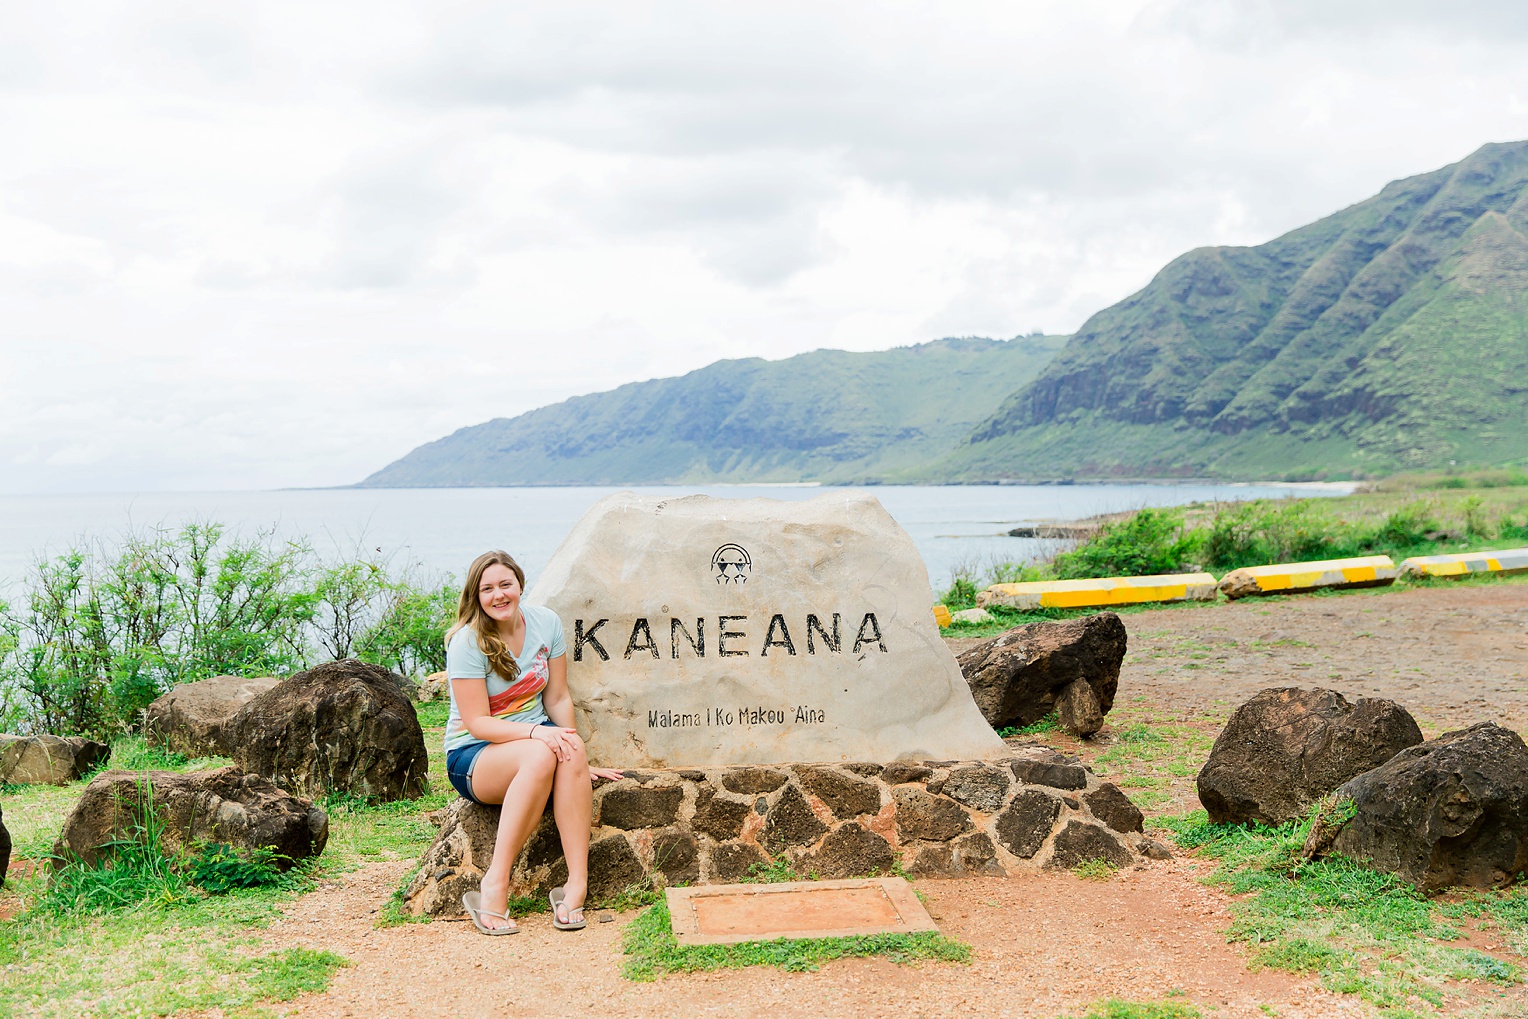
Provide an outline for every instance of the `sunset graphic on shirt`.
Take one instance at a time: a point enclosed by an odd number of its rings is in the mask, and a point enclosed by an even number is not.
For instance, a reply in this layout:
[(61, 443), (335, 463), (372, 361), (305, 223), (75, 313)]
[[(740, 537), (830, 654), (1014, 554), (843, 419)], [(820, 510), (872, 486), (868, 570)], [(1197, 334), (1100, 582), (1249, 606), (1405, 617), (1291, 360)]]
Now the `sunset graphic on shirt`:
[(512, 716), (528, 708), (534, 699), (549, 683), (549, 660), (547, 648), (541, 647), (531, 665), (523, 670), (513, 685), (501, 693), (491, 695), (489, 699), (489, 713), (496, 717)]

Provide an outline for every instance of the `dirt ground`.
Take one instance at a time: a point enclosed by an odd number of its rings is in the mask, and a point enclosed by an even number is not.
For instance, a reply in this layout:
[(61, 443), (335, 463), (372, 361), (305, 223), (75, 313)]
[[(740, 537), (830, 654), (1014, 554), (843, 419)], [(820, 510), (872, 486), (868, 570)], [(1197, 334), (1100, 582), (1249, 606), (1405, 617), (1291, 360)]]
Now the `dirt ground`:
[[(327, 990), (284, 1006), (302, 1016), (564, 1016), (594, 1009), (611, 1016), (843, 1016), (847, 1017), (1080, 1016), (1099, 998), (1187, 1001), (1217, 1019), (1301, 1019), (1372, 1014), (1358, 999), (1327, 994), (1313, 980), (1270, 971), (1248, 972), (1242, 947), (1226, 944), (1229, 896), (1198, 882), (1210, 865), (1184, 856), (1127, 870), (1110, 882), (1088, 882), (1066, 873), (1011, 879), (922, 880), (917, 883), (943, 933), (974, 946), (971, 965), (853, 960), (828, 963), (815, 973), (788, 973), (765, 968), (668, 977), (643, 985), (621, 977), (620, 935), (633, 913), (575, 934), (553, 931), (545, 914), (528, 917), (519, 936), (487, 940), (462, 921), (376, 929), (375, 914), (409, 865), (373, 863), (301, 899), (265, 938), (272, 948), (298, 945), (335, 951), (354, 961)], [(1261, 688), (1279, 685), (1328, 686), (1349, 696), (1388, 696), (1409, 707), (1428, 736), (1488, 719), (1528, 732), (1528, 583), (1497, 583), (1259, 601), (1126, 615), (1130, 646), (1111, 723), (1097, 741), (1053, 741), (1095, 762), (1117, 744), (1114, 734), (1129, 725), (1178, 726), (1211, 739), (1233, 707)], [(1154, 810), (1176, 812), (1196, 806), (1191, 777), (1178, 776)], [(1505, 1000), (1493, 996), (1494, 1015), (1528, 1014), (1528, 996), (1521, 985)]]

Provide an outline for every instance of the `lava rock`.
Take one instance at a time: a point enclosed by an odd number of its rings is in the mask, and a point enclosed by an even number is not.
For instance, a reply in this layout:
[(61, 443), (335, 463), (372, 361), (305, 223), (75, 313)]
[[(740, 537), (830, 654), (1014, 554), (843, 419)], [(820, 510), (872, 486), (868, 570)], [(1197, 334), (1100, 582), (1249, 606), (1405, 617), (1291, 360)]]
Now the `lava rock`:
[(615, 785), (604, 790), (598, 808), (599, 824), (630, 831), (645, 828), (663, 828), (676, 822), (684, 791), (678, 786), (651, 787)]
[(161, 844), (171, 855), (191, 850), (200, 843), (224, 843), (246, 852), (259, 848), (272, 850), (282, 870), (321, 853), (328, 838), (328, 816), (319, 806), (275, 786), (268, 780), (232, 765), (214, 770), (188, 773), (107, 771), (95, 777), (66, 817), (52, 855), (60, 863), (78, 860), (92, 866), (114, 856), (116, 842), (129, 839), (151, 809), (162, 824)]
[(723, 777), (722, 781), (724, 788), (733, 793), (748, 795), (772, 792), (784, 785), (788, 778), (785, 773), (771, 769), (760, 767), (745, 767), (730, 769)]
[(428, 791), (427, 760), (422, 731), (413, 706), (399, 685), (408, 681), (369, 664), (347, 659), (326, 663), (296, 675), (248, 702), (225, 726), (235, 763), (292, 791), (317, 797), (336, 792), (348, 793), (373, 803), (418, 797)]
[(1385, 763), (1344, 783), (1324, 804), (1303, 848), (1307, 857), (1340, 855), (1397, 875), (1426, 892), (1458, 885), (1482, 888), (1505, 886), (1528, 869), (1528, 747), (1516, 732), (1487, 721), (1402, 750)]
[(0, 734), (0, 784), (40, 784), (63, 785), (79, 779), (108, 759), (110, 751), (109, 745), (81, 737), (43, 734), (28, 736)]
[(882, 781), (889, 785), (896, 785), (927, 780), (934, 774), (933, 770), (925, 765), (908, 762), (893, 762), (882, 769), (880, 777)]
[(1062, 831), (1055, 836), (1052, 856), (1049, 867), (1071, 869), (1081, 864), (1095, 860), (1103, 860), (1117, 867), (1124, 867), (1134, 862), (1135, 858), (1128, 846), (1124, 844), (1118, 836), (1103, 826), (1074, 820), (1069, 822)]
[(839, 820), (848, 820), (862, 814), (876, 814), (881, 808), (880, 790), (875, 783), (852, 777), (831, 767), (817, 766), (797, 766), (794, 770), (803, 787), (824, 802)]
[(3, 886), (7, 874), (12, 852), (12, 841), (11, 836), (3, 821), (3, 807), (0, 807), (0, 886)]
[(1394, 701), (1364, 697), (1350, 704), (1339, 692), (1321, 689), (1277, 688), (1262, 691), (1236, 709), (1216, 741), (1197, 781), (1198, 794), (1212, 822), (1279, 824), (1303, 816), (1313, 804), (1351, 778), (1384, 764), (1400, 751), (1421, 742), (1421, 732), (1411, 715)]
[[(1016, 627), (959, 655), (958, 662), (980, 711), (993, 728), (1029, 725), (1065, 706), (1067, 715), (1061, 720), (1074, 735), (1087, 736), (1097, 731), (1113, 703), (1127, 643), (1125, 626), (1114, 612), (1059, 622), (1039, 622)], [(1079, 680), (1089, 687), (1091, 699), (1081, 690), (1070, 687)]]
[(1033, 858), (1050, 835), (1062, 810), (1060, 797), (1034, 789), (1021, 789), (998, 817), (994, 828), (1002, 846), (1015, 856), (1026, 859)]
[(710, 856), (710, 866), (712, 879), (722, 883), (736, 882), (746, 877), (755, 865), (767, 865), (768, 859), (757, 846), (746, 843), (733, 843), (713, 847)]
[(922, 839), (930, 841), (947, 841), (972, 829), (973, 825), (969, 816), (952, 800), (931, 794), (917, 787), (899, 786), (892, 789), (897, 807), (897, 832), (901, 839)]
[(1074, 790), (1087, 788), (1087, 770), (1076, 757), (1043, 748), (1033, 756), (1011, 759), (1008, 764), (1015, 777), (1026, 784), (1037, 785), (1066, 790)]
[(887, 840), (855, 823), (845, 823), (827, 836), (816, 851), (803, 858), (801, 868), (828, 879), (848, 878), (890, 872), (895, 862), (892, 850)]
[[(620, 835), (613, 835), (592, 843), (589, 850), (589, 899), (596, 902), (613, 899), (631, 886), (641, 884), (647, 875), (638, 856), (626, 838)], [(561, 876), (552, 878), (559, 885), (566, 879), (564, 870)]]
[(718, 841), (725, 841), (738, 837), (741, 833), (745, 819), (750, 809), (748, 804), (717, 797), (714, 790), (707, 788), (697, 794), (696, 808), (691, 823), (692, 828)]
[(954, 865), (958, 872), (965, 874), (986, 874), (996, 876), (1005, 876), (1005, 871), (997, 859), (996, 848), (990, 838), (984, 832), (976, 832), (955, 840), (952, 844)]
[(803, 793), (794, 786), (788, 786), (768, 813), (762, 833), (762, 842), (771, 855), (778, 855), (789, 846), (808, 846), (816, 842), (827, 830), (812, 810)]
[(986, 813), (993, 813), (1001, 809), (1012, 782), (1009, 772), (998, 767), (978, 764), (954, 769), (950, 772), (942, 786), (941, 792), (961, 803)]
[(1085, 680), (1079, 678), (1062, 687), (1055, 697), (1055, 707), (1060, 724), (1069, 732), (1080, 735), (1094, 734), (1101, 729), (1104, 721), (1104, 712), (1093, 686)]
[(225, 732), (226, 725), (242, 708), (257, 696), (275, 688), (282, 681), (273, 677), (252, 678), (224, 675), (180, 685), (154, 700), (144, 711), (144, 734), (150, 744), (191, 757), (232, 756), (233, 747)]
[(662, 873), (667, 884), (695, 883), (699, 881), (699, 845), (694, 837), (682, 831), (670, 830), (656, 834), (652, 846), (654, 869)]
[(1117, 832), (1144, 832), (1144, 815), (1115, 784), (1104, 782), (1096, 789), (1084, 794), (1081, 798), (1096, 818)]

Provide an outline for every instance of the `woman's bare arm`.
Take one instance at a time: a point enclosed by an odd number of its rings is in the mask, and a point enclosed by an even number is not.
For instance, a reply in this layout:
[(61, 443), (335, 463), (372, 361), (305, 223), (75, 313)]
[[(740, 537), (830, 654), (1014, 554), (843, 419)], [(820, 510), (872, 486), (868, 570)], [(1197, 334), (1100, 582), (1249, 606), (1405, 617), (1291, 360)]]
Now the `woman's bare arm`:
[(509, 742), (532, 737), (537, 726), (530, 723), (511, 721), (495, 717), (489, 713), (489, 700), (485, 678), (452, 678), (451, 683), (459, 714), (466, 729), (476, 739), (497, 743)]

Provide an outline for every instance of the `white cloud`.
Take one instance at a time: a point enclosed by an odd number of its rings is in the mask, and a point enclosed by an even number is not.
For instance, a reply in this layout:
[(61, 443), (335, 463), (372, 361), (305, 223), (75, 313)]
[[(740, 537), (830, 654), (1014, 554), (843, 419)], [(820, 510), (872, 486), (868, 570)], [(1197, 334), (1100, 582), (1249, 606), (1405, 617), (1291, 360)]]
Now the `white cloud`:
[(222, 4), (98, 2), (9, 4), (0, 63), (0, 490), (250, 487), (344, 483), (453, 428), (632, 380), (687, 371), (721, 357), (780, 357), (821, 346), (877, 349), (947, 335), (1064, 331), (1141, 286), (1167, 259), (1196, 244), (1255, 243), (1371, 194), (1388, 180), (1458, 160), (1485, 141), (1528, 137), (1528, 21), (1517, 4), (1176, 0), (1058, 4), (439, 4)]

